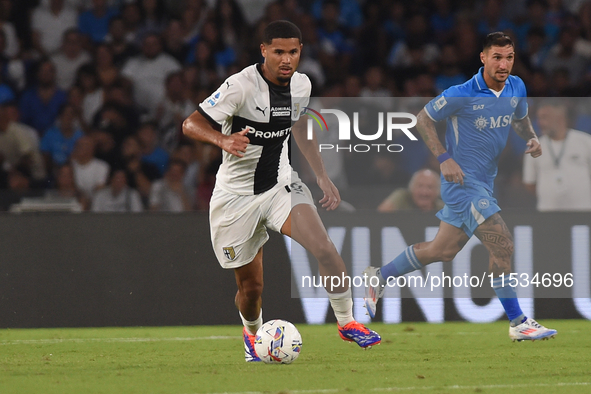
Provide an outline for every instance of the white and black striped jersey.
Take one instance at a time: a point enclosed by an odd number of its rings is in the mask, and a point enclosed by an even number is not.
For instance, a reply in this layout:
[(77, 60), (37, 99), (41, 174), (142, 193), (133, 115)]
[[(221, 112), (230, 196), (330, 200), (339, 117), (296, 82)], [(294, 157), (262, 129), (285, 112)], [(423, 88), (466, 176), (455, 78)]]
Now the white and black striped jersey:
[(292, 169), (289, 160), (289, 140), (292, 122), (298, 119), (301, 112), (308, 104), (311, 91), (310, 79), (304, 74), (295, 72), (287, 86), (278, 86), (263, 77), (260, 63), (248, 67), (230, 77), (209, 97), (199, 105), (198, 110), (218, 130), (227, 135), (241, 131), (248, 127), (250, 143), (243, 157), (239, 158), (224, 151), (222, 164), (217, 174), (216, 186), (227, 192), (242, 195), (250, 195), (263, 193), (278, 184), (291, 184)]

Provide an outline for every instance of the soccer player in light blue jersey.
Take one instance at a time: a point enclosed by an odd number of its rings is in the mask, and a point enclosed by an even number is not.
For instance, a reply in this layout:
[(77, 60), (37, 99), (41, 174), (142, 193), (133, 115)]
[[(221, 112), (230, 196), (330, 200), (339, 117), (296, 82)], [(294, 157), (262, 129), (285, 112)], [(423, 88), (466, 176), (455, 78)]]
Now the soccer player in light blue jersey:
[[(417, 129), (430, 150), (439, 159), (442, 179), (441, 194), (445, 207), (436, 214), (441, 221), (438, 233), (433, 241), (411, 245), (391, 262), (382, 268), (368, 267), (364, 272), (368, 277), (365, 298), (365, 304), (370, 316), (375, 317), (377, 299), (382, 298), (387, 280), (419, 269), (428, 264), (439, 261), (450, 262), (474, 234), (487, 249), (490, 255), (489, 270), (494, 276), (493, 288), (503, 306), (510, 321), (509, 337), (514, 340), (532, 340), (549, 338), (556, 335), (556, 330), (545, 328), (532, 319), (525, 316), (519, 305), (514, 285), (515, 280), (510, 280), (511, 262), (514, 246), (511, 234), (499, 213), (500, 209), (493, 195), (493, 185), (497, 172), (498, 159), (505, 146), (511, 125), (520, 137), (527, 141), (526, 153), (535, 158), (542, 154), (542, 150), (529, 118), (525, 85), (519, 77), (510, 75), (515, 59), (514, 44), (510, 37), (498, 31), (487, 36), (480, 57), (483, 67), (468, 81), (460, 85), (452, 86), (427, 104), (417, 117)], [(446, 149), (439, 140), (434, 123), (445, 119), (447, 124), (446, 137)], [(379, 281), (370, 279), (376, 275)]]

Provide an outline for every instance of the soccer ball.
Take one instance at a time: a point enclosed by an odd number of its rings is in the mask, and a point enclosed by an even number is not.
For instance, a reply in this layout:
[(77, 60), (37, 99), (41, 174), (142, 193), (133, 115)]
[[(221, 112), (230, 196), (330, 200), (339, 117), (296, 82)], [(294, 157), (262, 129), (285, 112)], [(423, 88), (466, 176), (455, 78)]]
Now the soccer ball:
[(261, 360), (268, 364), (274, 363), (281, 364), (290, 364), (298, 358), (302, 347), (302, 341), (300, 333), (293, 324), (284, 320), (271, 320), (261, 326), (256, 333), (254, 349), (256, 353)]

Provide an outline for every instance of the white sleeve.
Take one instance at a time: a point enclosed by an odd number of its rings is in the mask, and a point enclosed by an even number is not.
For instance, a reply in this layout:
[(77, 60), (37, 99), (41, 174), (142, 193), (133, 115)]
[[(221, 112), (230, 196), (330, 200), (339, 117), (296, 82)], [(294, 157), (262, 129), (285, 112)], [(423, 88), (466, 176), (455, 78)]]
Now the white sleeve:
[(523, 161), (523, 183), (527, 185), (535, 185), (537, 182), (537, 166), (535, 161), (540, 159), (535, 159), (528, 154), (525, 154)]
[(245, 92), (243, 87), (238, 78), (231, 76), (213, 93), (201, 103), (198, 105), (198, 111), (211, 122), (214, 122), (219, 125), (228, 118), (233, 116), (243, 105), (245, 98)]

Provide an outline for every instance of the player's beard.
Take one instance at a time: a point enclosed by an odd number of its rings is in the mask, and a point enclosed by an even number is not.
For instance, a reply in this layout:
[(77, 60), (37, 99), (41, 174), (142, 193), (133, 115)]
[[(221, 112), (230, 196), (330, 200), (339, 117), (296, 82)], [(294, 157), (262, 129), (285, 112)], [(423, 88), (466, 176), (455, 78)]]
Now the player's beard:
[(277, 80), (282, 83), (288, 83), (290, 81), (291, 77), (291, 74), (289, 77), (279, 76), (277, 76)]

